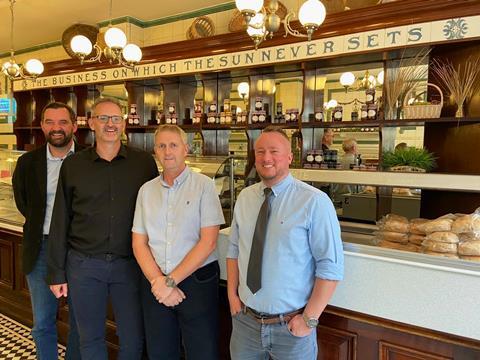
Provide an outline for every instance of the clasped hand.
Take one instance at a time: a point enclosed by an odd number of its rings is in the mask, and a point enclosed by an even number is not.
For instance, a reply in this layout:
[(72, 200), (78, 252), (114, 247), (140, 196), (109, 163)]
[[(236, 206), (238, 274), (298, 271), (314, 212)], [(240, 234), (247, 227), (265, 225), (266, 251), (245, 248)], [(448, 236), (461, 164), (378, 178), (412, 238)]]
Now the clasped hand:
[(165, 276), (160, 276), (155, 278), (151, 282), (151, 291), (153, 295), (159, 303), (166, 305), (164, 306), (172, 307), (177, 305), (181, 303), (186, 297), (182, 290), (177, 287), (173, 288), (166, 285), (165, 280)]

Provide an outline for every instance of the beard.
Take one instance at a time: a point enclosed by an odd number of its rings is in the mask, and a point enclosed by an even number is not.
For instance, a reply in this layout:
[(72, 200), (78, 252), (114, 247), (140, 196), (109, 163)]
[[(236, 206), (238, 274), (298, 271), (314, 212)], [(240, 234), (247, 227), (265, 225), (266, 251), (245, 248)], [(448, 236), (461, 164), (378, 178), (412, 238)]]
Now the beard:
[[(48, 143), (55, 147), (61, 148), (67, 146), (71, 140), (73, 136), (73, 133), (69, 133), (68, 135), (63, 131), (52, 131), (47, 134), (46, 139)], [(57, 135), (59, 134), (64, 136), (61, 138), (58, 138), (52, 136)]]

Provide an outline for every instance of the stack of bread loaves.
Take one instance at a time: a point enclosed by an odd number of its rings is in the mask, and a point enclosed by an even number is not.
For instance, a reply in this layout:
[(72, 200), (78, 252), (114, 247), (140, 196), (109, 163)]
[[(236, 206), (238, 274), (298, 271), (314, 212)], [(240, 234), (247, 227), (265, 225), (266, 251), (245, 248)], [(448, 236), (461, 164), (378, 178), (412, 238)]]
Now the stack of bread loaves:
[(476, 209), (478, 210), (472, 214), (459, 217), (452, 223), (452, 231), (458, 235), (460, 242), (458, 246), (458, 253), (462, 259), (474, 261), (480, 261), (480, 209)]
[(392, 249), (408, 251), (416, 251), (416, 245), (409, 244), (408, 240), (409, 228), (409, 221), (405, 217), (393, 214), (389, 214), (381, 218), (377, 223), (379, 230), (375, 234), (375, 239), (378, 245), (379, 246)]
[(448, 214), (436, 219), (425, 222), (417, 227), (426, 234), (425, 240), (422, 243), (422, 248), (424, 253), (428, 254), (453, 258), (458, 258), (457, 250), (459, 239), (457, 235), (452, 230), (452, 225), (456, 216), (451, 214)]
[(413, 247), (414, 245), (416, 252), (421, 252), (422, 248), (421, 246), (423, 242), (426, 238), (426, 234), (422, 228), (422, 225), (426, 223), (429, 220), (422, 218), (416, 218), (410, 220), (408, 240), (409, 244)]

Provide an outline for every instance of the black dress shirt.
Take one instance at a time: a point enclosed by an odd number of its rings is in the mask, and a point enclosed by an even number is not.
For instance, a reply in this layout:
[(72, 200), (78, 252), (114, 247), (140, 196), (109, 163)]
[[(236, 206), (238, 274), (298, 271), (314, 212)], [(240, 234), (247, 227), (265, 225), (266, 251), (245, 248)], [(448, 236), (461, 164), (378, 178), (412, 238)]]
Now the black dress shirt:
[(131, 231), (137, 194), (140, 187), (146, 182), (158, 176), (158, 169), (152, 156), (146, 152), (122, 145), (118, 154), (112, 161), (107, 161), (99, 157), (93, 147), (77, 153), (64, 160), (60, 172), (48, 243), (48, 284), (60, 284), (66, 282), (65, 267), (67, 252), (70, 248), (86, 255), (92, 255), (113, 254), (119, 256), (132, 256)]

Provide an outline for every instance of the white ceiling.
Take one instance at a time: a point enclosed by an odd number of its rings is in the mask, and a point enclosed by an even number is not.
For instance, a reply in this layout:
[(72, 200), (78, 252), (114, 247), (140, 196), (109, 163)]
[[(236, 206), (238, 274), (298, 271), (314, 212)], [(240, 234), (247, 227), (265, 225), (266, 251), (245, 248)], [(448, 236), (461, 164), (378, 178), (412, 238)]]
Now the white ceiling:
[[(14, 27), (14, 44), (15, 50), (23, 49), (42, 44), (60, 40), (65, 29), (76, 23), (82, 23), (94, 25), (98, 23), (109, 19), (110, 0), (16, 0), (14, 7), (15, 20)], [(112, 18), (117, 18), (125, 16), (131, 16), (143, 21), (153, 20), (183, 13), (187, 13), (204, 8), (231, 2), (223, 0), (113, 0)], [(10, 51), (10, 0), (0, 0), (0, 54)]]

